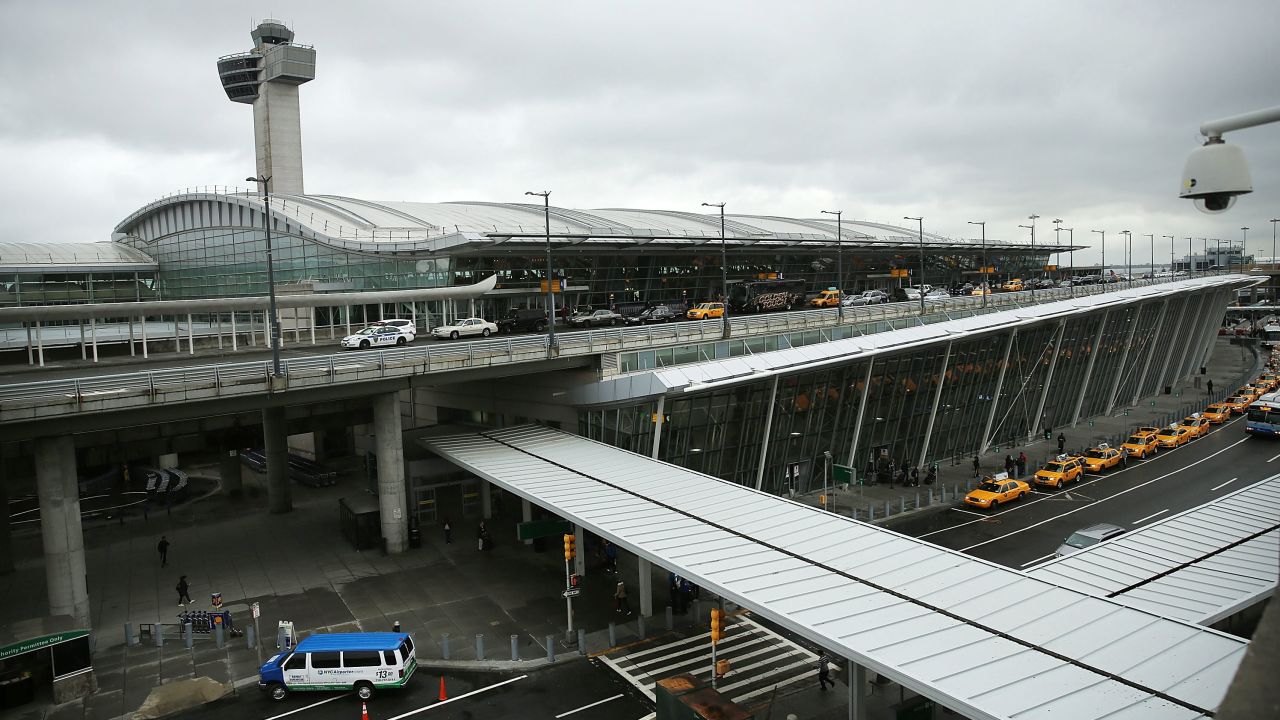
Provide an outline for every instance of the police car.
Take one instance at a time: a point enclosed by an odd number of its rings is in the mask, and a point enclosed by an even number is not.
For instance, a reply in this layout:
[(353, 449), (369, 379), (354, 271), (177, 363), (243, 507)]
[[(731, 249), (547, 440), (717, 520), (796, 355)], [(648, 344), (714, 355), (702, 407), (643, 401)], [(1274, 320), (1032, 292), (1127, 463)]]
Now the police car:
[(375, 347), (402, 346), (414, 340), (415, 336), (410, 328), (387, 325), (374, 325), (342, 338), (341, 345), (344, 349), (367, 349)]

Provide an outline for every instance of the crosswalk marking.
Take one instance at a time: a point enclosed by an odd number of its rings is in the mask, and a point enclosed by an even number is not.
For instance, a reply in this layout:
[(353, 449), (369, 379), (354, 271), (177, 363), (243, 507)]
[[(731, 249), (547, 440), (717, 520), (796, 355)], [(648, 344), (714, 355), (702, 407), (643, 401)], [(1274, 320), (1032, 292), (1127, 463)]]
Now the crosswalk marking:
[[(816, 654), (764, 626), (744, 614), (726, 628), (725, 636), (718, 644), (716, 654), (717, 660), (728, 660), (731, 668), (717, 683), (719, 690), (736, 703), (749, 700), (812, 677), (817, 658)], [(707, 632), (631, 652), (624, 650), (598, 658), (651, 699), (655, 699), (654, 687), (659, 679), (686, 672), (704, 679), (709, 679), (713, 671), (711, 659), (710, 636)]]

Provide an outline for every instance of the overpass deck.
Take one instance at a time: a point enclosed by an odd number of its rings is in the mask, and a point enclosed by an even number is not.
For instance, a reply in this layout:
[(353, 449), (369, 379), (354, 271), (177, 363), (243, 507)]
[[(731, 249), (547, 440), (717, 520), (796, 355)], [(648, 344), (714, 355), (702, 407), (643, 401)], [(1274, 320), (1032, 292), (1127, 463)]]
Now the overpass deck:
[(1248, 644), (1242, 639), (1093, 596), (882, 529), (555, 430), (526, 426), (428, 439), (422, 442), (442, 457), (657, 564), (674, 571), (816, 643), (971, 718), (1209, 718), (1222, 699)]

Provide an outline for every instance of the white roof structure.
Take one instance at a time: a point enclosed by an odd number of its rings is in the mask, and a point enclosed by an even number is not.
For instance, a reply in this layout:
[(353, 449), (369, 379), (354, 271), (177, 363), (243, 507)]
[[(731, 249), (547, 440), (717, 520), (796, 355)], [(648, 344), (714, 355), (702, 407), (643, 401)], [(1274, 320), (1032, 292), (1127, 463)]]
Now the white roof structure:
[(83, 243), (25, 242), (2, 242), (0, 246), (0, 270), (8, 271), (70, 269), (80, 272), (99, 270), (154, 270), (158, 267), (156, 261), (139, 250), (112, 242)]
[(972, 718), (1193, 718), (1210, 716), (1220, 703), (1248, 645), (1245, 640), (1036, 579), (1016, 571), (847, 518), (552, 429), (526, 426), (426, 439), (422, 444), (459, 466), (695, 582), (816, 643)]
[(1028, 570), (1031, 577), (1103, 597), (1111, 597), (1123, 604), (1166, 616), (1208, 625), (1273, 595), (1280, 572), (1280, 474), (1206, 504)]

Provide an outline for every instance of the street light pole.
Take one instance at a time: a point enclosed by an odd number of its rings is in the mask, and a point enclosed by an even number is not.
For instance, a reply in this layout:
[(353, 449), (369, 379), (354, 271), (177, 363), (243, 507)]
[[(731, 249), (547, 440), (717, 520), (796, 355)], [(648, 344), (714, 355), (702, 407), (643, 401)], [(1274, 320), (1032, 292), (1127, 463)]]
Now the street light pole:
[(1105, 256), (1105, 230), (1091, 230), (1092, 233), (1101, 233), (1101, 248), (1102, 252), (1101, 273), (1101, 281), (1104, 285), (1107, 282)]
[[(1151, 255), (1150, 266), (1150, 279), (1154, 281), (1155, 277), (1154, 252), (1154, 234), (1145, 234), (1150, 240)], [(1172, 273), (1172, 265), (1170, 270)]]
[(832, 214), (836, 216), (837, 220), (837, 288), (839, 301), (837, 305), (837, 315), (839, 323), (843, 321), (843, 293), (842, 248), (842, 210), (834, 211), (828, 211), (824, 210), (819, 213), (826, 214)]
[(1126, 236), (1126, 274), (1129, 287), (1132, 287), (1132, 268), (1131, 264), (1132, 256), (1132, 234), (1130, 230), (1125, 230), (1120, 233)]
[(1215, 274), (1221, 274), (1221, 269), (1220, 265), (1221, 261), (1221, 239), (1214, 239), (1215, 243)]
[(269, 184), (271, 176), (262, 175), (257, 177), (248, 177), (245, 181), (258, 182), (261, 187), (264, 206), (263, 211), (267, 265), (269, 300), (269, 332), (271, 339), (273, 370), (275, 376), (281, 376), (280, 346), (281, 334), (278, 319), (273, 266), (273, 250), (271, 241)]
[(544, 201), (544, 206), (546, 266), (545, 280), (546, 284), (546, 302), (549, 333), (549, 348), (558, 348), (556, 333), (556, 318), (553, 289), (552, 248), (550, 238), (549, 213), (549, 200), (550, 190), (540, 192), (526, 191), (525, 195), (542, 197)]
[(718, 207), (720, 212), (720, 226), (722, 281), (722, 337), (727, 340), (730, 336), (729, 313), (729, 301), (727, 292), (727, 257), (725, 227), (725, 217), (724, 210), (726, 202), (714, 203), (703, 202), (701, 206), (710, 207)]
[(1270, 221), (1273, 226), (1273, 252), (1271, 258), (1271, 263), (1273, 270), (1276, 265), (1276, 223), (1280, 222), (1280, 219), (1271, 219)]
[(1246, 226), (1241, 226), (1242, 234), (1241, 259), (1241, 272), (1244, 272), (1244, 261), (1247, 250), (1247, 232), (1250, 228)]
[[(1027, 284), (1030, 288), (1032, 301), (1034, 302), (1035, 285), (1037, 281), (1033, 274), (1028, 280)], [(1021, 224), (1017, 227), (1029, 229), (1032, 231), (1032, 245), (1033, 249), (1032, 258), (1032, 262), (1035, 262), (1034, 249), (1034, 225), (1023, 225)], [(1039, 216), (1031, 216), (1035, 218)]]
[[(1060, 232), (1061, 228), (1060, 225), (1063, 221), (1060, 219), (1054, 219), (1052, 222), (1054, 223), (1055, 241), (1055, 246), (1060, 247)], [(1061, 253), (1059, 249), (1058, 256), (1058, 263), (1057, 261), (1059, 275), (1061, 272), (1060, 266), (1061, 262)]]
[(968, 221), (968, 224), (980, 225), (981, 229), (982, 267), (982, 285), (981, 289), (982, 307), (985, 308), (987, 303), (987, 295), (990, 290), (988, 282), (987, 257), (985, 246), (985, 221)]
[[(1171, 235), (1163, 235), (1160, 237), (1170, 239), (1170, 279), (1173, 278), (1175, 270), (1175, 263), (1174, 259), (1175, 253), (1175, 237)], [(1190, 274), (1190, 265), (1191, 257), (1189, 251), (1188, 260), (1188, 274)]]
[(1063, 228), (1069, 232), (1069, 244), (1071, 248), (1069, 252), (1070, 265), (1071, 283), (1070, 287), (1071, 291), (1071, 296), (1074, 297), (1075, 278), (1074, 267), (1074, 249), (1073, 228)]
[(922, 316), (925, 314), (925, 270), (924, 247), (923, 242), (922, 217), (912, 217), (904, 216), (904, 219), (917, 221), (919, 225), (919, 237), (920, 269), (921, 271), (919, 283), (920, 305), (920, 312)]

